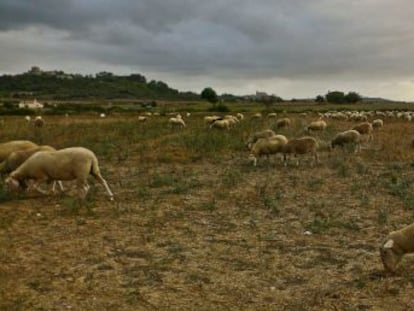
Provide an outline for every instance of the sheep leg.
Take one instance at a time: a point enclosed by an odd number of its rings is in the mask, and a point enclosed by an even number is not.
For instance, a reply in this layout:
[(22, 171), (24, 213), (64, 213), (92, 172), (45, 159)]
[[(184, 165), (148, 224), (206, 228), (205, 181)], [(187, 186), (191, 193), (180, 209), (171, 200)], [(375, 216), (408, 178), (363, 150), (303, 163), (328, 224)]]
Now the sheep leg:
[(105, 179), (100, 175), (96, 175), (95, 177), (98, 181), (99, 182), (105, 187), (106, 191), (109, 196), (111, 201), (114, 199), (113, 196), (113, 194), (108, 185)]
[(52, 193), (55, 193), (56, 191), (56, 184), (58, 184), (61, 191), (62, 192), (64, 192), (64, 190), (62, 182), (60, 180), (58, 181), (53, 181), (52, 189)]
[(78, 180), (77, 183), (78, 195), (81, 200), (83, 200), (85, 199), (89, 189), (89, 186), (86, 181), (82, 180)]
[(287, 155), (288, 154), (284, 153), (283, 158), (284, 165), (286, 168), (287, 164)]
[(30, 191), (34, 190), (42, 194), (47, 195), (49, 194), (49, 192), (40, 188), (39, 184), (40, 182), (38, 181), (36, 182), (34, 182), (30, 185), (28, 187), (26, 191), (28, 192), (32, 192)]

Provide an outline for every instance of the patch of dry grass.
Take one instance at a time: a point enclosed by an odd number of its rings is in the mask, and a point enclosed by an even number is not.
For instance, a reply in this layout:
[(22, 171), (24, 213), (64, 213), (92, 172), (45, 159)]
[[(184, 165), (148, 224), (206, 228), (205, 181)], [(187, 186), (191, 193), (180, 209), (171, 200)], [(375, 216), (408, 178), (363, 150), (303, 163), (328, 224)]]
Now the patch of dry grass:
[[(93, 116), (45, 117), (46, 126), (36, 134), (21, 118), (5, 117), (6, 124), (0, 134), (0, 140), (27, 139), (61, 148), (76, 145), (86, 146), (97, 153), (103, 174), (115, 192), (115, 202), (108, 202), (101, 186), (93, 183), (87, 201), (81, 205), (68, 195), (46, 197), (32, 194), (18, 197), (7, 197), (0, 205), (0, 310), (282, 310), (349, 310), (372, 309), (408, 310), (412, 305), (412, 257), (404, 258), (396, 277), (385, 278), (378, 253), (378, 245), (389, 231), (413, 221), (412, 183), (414, 176), (411, 164), (414, 150), (410, 147), (414, 124), (396, 120), (387, 120), (372, 142), (366, 144), (359, 154), (337, 150), (330, 155), (321, 154), (321, 163), (313, 168), (304, 160), (299, 167), (282, 166), (277, 158), (260, 159), (257, 168), (248, 163), (244, 140), (253, 131), (271, 126), (268, 120), (241, 123), (228, 132), (208, 131), (202, 120), (203, 115), (193, 114), (185, 129), (170, 129), (167, 124), (168, 117), (154, 117), (144, 123), (138, 123), (135, 116), (99, 118)], [(328, 131), (316, 135), (328, 141), (335, 133), (352, 127), (353, 122), (329, 121)], [(310, 120), (291, 114), (295, 121), (292, 127), (282, 132), (289, 137), (300, 137), (303, 124)]]

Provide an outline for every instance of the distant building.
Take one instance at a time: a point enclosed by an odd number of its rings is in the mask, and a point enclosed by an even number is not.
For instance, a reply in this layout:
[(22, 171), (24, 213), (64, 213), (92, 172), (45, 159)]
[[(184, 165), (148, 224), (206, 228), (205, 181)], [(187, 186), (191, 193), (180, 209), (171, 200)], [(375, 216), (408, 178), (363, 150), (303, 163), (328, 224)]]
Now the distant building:
[(19, 108), (39, 109), (45, 108), (43, 107), (45, 106), (41, 103), (37, 101), (37, 99), (32, 100), (34, 101), (21, 101), (18, 105)]

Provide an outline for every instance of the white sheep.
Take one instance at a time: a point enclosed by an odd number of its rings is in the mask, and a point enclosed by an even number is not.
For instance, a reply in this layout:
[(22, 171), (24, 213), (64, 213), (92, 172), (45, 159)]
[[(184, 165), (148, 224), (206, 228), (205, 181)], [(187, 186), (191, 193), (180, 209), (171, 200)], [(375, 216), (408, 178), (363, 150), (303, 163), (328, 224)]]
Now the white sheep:
[(257, 158), (264, 155), (268, 156), (274, 154), (282, 152), (283, 147), (289, 140), (283, 135), (275, 135), (270, 137), (264, 138), (259, 138), (253, 145), (250, 152), (249, 159), (251, 162), (252, 160), (255, 167), (257, 164)]
[(361, 135), (367, 135), (369, 141), (373, 139), (373, 127), (371, 123), (369, 122), (365, 122), (358, 124), (351, 129), (358, 131)]
[(217, 129), (230, 130), (231, 122), (227, 119), (220, 119), (222, 120), (217, 120), (210, 124), (209, 128), (211, 129), (215, 128)]
[(31, 148), (38, 147), (38, 145), (30, 141), (26, 140), (18, 140), (14, 141), (11, 141), (3, 143), (0, 143), (0, 162), (4, 161), (11, 153), (15, 151), (31, 149)]
[(253, 114), (251, 118), (252, 119), (261, 119), (262, 118), (262, 114), (259, 112), (254, 114)]
[(138, 121), (141, 122), (145, 122), (146, 121), (148, 117), (146, 116), (138, 116)]
[(205, 116), (204, 118), (204, 122), (209, 125), (210, 125), (217, 120), (222, 120), (223, 118), (219, 116), (215, 115), (213, 116)]
[(285, 128), (290, 127), (291, 123), (291, 120), (288, 118), (281, 118), (283, 119), (278, 119), (276, 122), (276, 127), (279, 128)]
[(381, 119), (376, 119), (372, 121), (372, 126), (375, 130), (376, 129), (383, 127), (383, 120)]
[[(46, 145), (40, 146), (24, 150), (17, 151), (11, 152), (8, 156), (4, 161), (0, 163), (0, 174), (4, 174), (12, 172), (16, 169), (32, 155), (37, 152), (42, 151), (56, 151), (56, 149), (50, 146)], [(57, 181), (57, 182), (62, 192), (63, 190), (63, 186), (61, 181)], [(52, 191), (55, 192), (56, 181), (53, 182)]]
[(111, 200), (113, 200), (113, 194), (104, 178), (101, 175), (96, 156), (91, 150), (81, 147), (74, 147), (53, 151), (41, 151), (32, 155), (7, 177), (5, 183), (8, 189), (16, 189), (23, 185), (28, 181), (33, 180), (34, 182), (28, 190), (32, 188), (44, 193), (37, 185), (41, 182), (47, 182), (59, 180), (75, 180), (76, 178), (78, 194), (81, 199), (85, 198), (89, 189), (87, 179), (90, 174), (96, 178), (105, 188)]
[(358, 131), (354, 130), (349, 130), (338, 133), (331, 141), (331, 145), (333, 150), (336, 146), (344, 147), (351, 144), (356, 146), (355, 147), (355, 152), (357, 152), (362, 148), (360, 147), (361, 141), (361, 135)]
[(277, 118), (277, 113), (273, 112), (272, 113), (268, 113), (267, 116), (268, 119)]
[(171, 127), (186, 127), (185, 121), (183, 120), (181, 116), (179, 117), (172, 117), (168, 120), (168, 124), (169, 123)]
[(414, 253), (414, 223), (399, 230), (394, 231), (390, 232), (386, 238), (384, 243), (380, 247), (380, 256), (382, 260), (385, 270), (388, 272), (394, 273), (396, 270), (398, 264), (402, 258), (405, 254)]
[[(283, 154), (283, 159), (285, 167), (287, 164), (287, 154), (293, 154), (296, 158), (298, 154), (299, 155), (308, 154), (312, 154), (316, 162), (319, 163), (318, 148), (318, 142), (314, 137), (306, 136), (299, 138), (290, 140), (284, 145), (282, 150)], [(297, 158), (297, 166), (299, 165), (299, 161)]]
[(236, 116), (240, 121), (243, 120), (244, 120), (244, 115), (243, 114), (239, 112), (239, 113), (236, 114)]
[(273, 136), (277, 135), (276, 134), (273, 130), (269, 129), (264, 129), (266, 130), (256, 132), (251, 135), (248, 139), (246, 143), (247, 146), (249, 150), (250, 150), (253, 145), (258, 139), (263, 138), (267, 138)]
[(326, 129), (327, 125), (327, 123), (323, 120), (316, 120), (318, 121), (314, 121), (305, 126), (305, 132), (318, 131), (323, 131)]
[(33, 124), (36, 128), (40, 128), (44, 126), (45, 121), (44, 120), (41, 116), (36, 116), (33, 122)]
[(23, 150), (19, 150), (11, 152), (0, 164), (0, 174), (9, 173), (14, 170), (18, 168), (21, 164), (33, 154), (39, 151), (56, 151), (56, 149), (50, 146), (46, 145), (41, 145), (43, 146), (38, 146), (31, 148)]

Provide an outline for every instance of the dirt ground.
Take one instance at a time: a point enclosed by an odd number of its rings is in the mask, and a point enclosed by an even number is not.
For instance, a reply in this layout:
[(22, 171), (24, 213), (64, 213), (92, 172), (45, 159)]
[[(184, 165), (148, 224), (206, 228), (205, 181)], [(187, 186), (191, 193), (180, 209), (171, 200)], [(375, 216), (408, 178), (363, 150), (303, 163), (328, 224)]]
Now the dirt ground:
[[(248, 151), (235, 151), (218, 156), (187, 159), (171, 147), (152, 151), (159, 158), (132, 152), (115, 164), (104, 157), (101, 163), (103, 174), (115, 194), (114, 203), (106, 199), (103, 187), (93, 182), (87, 201), (81, 204), (68, 193), (51, 196), (32, 194), (14, 196), (0, 204), (0, 310), (315, 310), (414, 310), (414, 258), (405, 256), (395, 276), (385, 276), (379, 256), (378, 247), (388, 232), (413, 222), (414, 197), (412, 193), (414, 178), (411, 143), (414, 125), (391, 120), (375, 137), (374, 142), (358, 154), (337, 150), (331, 155), (321, 153), (321, 164), (311, 167), (305, 158), (298, 167), (291, 163), (285, 168), (277, 158), (260, 159), (257, 168), (247, 161)], [(65, 181), (65, 187), (71, 189), (74, 185)]]

